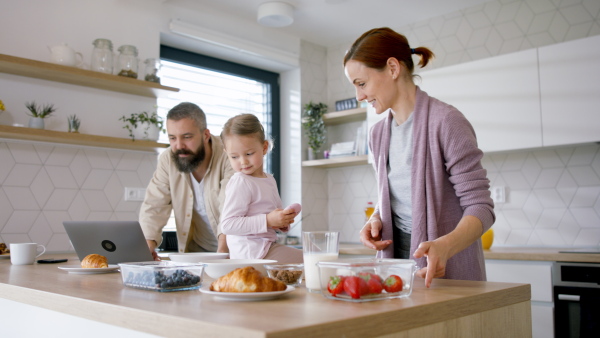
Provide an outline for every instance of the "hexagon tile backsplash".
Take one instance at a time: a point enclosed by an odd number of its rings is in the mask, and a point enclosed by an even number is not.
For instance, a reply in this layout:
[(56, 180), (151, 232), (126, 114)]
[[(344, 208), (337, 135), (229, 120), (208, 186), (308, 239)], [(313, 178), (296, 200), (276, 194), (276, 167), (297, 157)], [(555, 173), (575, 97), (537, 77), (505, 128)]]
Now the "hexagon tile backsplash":
[[(495, 208), (497, 219), (493, 227), (495, 235), (493, 246), (566, 247), (583, 247), (600, 246), (600, 144), (581, 145), (487, 154), (483, 159), (483, 165), (488, 171), (491, 186), (504, 186), (508, 196), (505, 203), (497, 203)], [(315, 229), (320, 225), (341, 232), (341, 241), (359, 243), (358, 233), (364, 224), (364, 207), (367, 201), (376, 201), (377, 191), (374, 171), (370, 165), (321, 170), (323, 174), (312, 173), (303, 178), (304, 201), (315, 201), (314, 205), (307, 203), (307, 215), (317, 214), (316, 220), (328, 220), (328, 224), (314, 224)], [(324, 204), (328, 210), (322, 210)]]
[(137, 220), (141, 202), (124, 201), (124, 187), (145, 188), (152, 176), (156, 167), (157, 154), (152, 152), (130, 151), (15, 141), (6, 142), (0, 141), (0, 242), (35, 242), (46, 246), (48, 252), (59, 252), (74, 251), (62, 224), (66, 220)]

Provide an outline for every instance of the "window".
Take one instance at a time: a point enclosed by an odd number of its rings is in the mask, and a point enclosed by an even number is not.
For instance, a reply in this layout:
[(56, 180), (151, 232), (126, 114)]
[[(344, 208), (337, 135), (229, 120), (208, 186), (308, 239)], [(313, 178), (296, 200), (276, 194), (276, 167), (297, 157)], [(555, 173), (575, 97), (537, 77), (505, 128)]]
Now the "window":
[[(157, 112), (160, 116), (165, 117), (169, 110), (178, 103), (186, 101), (195, 103), (204, 111), (207, 117), (207, 126), (213, 135), (220, 135), (222, 127), (229, 118), (242, 113), (251, 113), (257, 116), (265, 128), (265, 133), (274, 140), (275, 146), (271, 152), (267, 155), (265, 163), (265, 170), (273, 175), (278, 183), (280, 175), (278, 138), (279, 140), (279, 74), (205, 56), (161, 45), (161, 84), (178, 88), (181, 92), (170, 94), (168, 98), (157, 98), (158, 107)], [(168, 142), (167, 135), (161, 135), (160, 141)]]
[[(212, 135), (220, 135), (222, 127), (228, 119), (242, 113), (251, 113), (257, 116), (265, 128), (265, 133), (274, 140), (274, 148), (267, 156), (265, 162), (265, 171), (273, 174), (278, 185), (280, 180), (280, 150), (278, 146), (280, 117), (279, 90), (279, 74), (266, 71), (181, 50), (162, 45), (160, 50), (162, 67), (160, 74), (161, 85), (175, 87), (181, 90), (177, 93), (169, 94), (169, 98), (157, 98), (157, 113), (164, 118), (172, 107), (182, 102), (191, 102), (196, 104), (205, 112), (207, 119), (207, 126)], [(173, 214), (164, 230), (175, 230), (175, 223)], [(168, 143), (168, 138), (166, 134), (162, 134), (159, 141)]]

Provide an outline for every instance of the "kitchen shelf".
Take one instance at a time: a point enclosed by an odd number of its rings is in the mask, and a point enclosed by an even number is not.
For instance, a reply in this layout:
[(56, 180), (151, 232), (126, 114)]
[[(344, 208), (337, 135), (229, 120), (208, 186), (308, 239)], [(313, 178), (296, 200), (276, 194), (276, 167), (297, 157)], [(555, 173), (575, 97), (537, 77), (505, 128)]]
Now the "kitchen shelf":
[(178, 92), (178, 88), (163, 86), (157, 83), (120, 76), (98, 72), (67, 66), (0, 54), (0, 72), (16, 75), (88, 87), (135, 95), (155, 98), (167, 96), (171, 93)]
[(360, 121), (364, 121), (366, 118), (367, 107), (360, 107), (358, 108), (340, 111), (330, 112), (323, 115), (323, 120), (326, 125), (335, 125), (344, 123)]
[(145, 140), (134, 140), (122, 138), (86, 134), (55, 131), (12, 126), (0, 125), (0, 138), (17, 139), (46, 142), (87, 146), (133, 150), (150, 151), (168, 147), (168, 144)]
[(326, 159), (313, 160), (307, 161), (303, 161), (302, 164), (303, 167), (324, 168), (332, 168), (350, 166), (360, 165), (364, 165), (368, 164), (368, 155), (361, 155), (357, 156), (351, 156), (341, 157)]

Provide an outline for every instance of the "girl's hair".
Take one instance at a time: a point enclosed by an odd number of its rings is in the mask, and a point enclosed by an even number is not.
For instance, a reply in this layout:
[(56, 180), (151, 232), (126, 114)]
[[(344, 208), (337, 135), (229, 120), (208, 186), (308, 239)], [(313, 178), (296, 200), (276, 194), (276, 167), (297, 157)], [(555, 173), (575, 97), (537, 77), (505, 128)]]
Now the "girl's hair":
[(237, 135), (244, 136), (255, 135), (259, 142), (264, 142), (265, 140), (269, 142), (269, 150), (271, 150), (273, 145), (273, 141), (266, 138), (263, 126), (255, 115), (251, 114), (241, 114), (231, 118), (226, 122), (220, 135), (224, 145), (227, 136), (232, 135)]
[(407, 38), (403, 35), (398, 33), (387, 27), (370, 29), (357, 39), (345, 55), (343, 63), (344, 67), (348, 61), (353, 60), (359, 61), (368, 67), (379, 70), (383, 70), (387, 66), (387, 61), (390, 57), (394, 57), (400, 62), (405, 64), (410, 74), (413, 75), (414, 69), (414, 65), (411, 54), (416, 54), (420, 56), (419, 67), (424, 68), (434, 56), (433, 52), (425, 47), (411, 48), (408, 43)]

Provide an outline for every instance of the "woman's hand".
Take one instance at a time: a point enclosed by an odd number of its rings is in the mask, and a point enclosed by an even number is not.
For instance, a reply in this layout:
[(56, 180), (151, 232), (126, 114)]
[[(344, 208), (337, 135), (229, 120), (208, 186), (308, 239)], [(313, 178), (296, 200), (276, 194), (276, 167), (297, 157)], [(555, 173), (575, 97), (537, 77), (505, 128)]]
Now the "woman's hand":
[(425, 284), (427, 288), (429, 288), (433, 278), (437, 278), (444, 277), (447, 260), (450, 258), (449, 255), (450, 248), (445, 245), (442, 241), (429, 241), (421, 243), (413, 255), (416, 258), (427, 257), (427, 266), (417, 271), (416, 275), (422, 278), (425, 278)]
[(392, 244), (392, 240), (381, 240), (381, 235), (382, 225), (381, 220), (378, 214), (374, 214), (367, 222), (361, 230), (360, 233), (360, 240), (365, 246), (379, 251), (383, 250)]
[(474, 216), (468, 215), (462, 218), (455, 229), (451, 232), (432, 241), (422, 242), (413, 254), (413, 258), (418, 258), (427, 257), (427, 267), (421, 269), (417, 272), (417, 276), (424, 278), (426, 287), (429, 288), (433, 278), (437, 278), (445, 276), (445, 271), (448, 260), (453, 256), (475, 242), (483, 234), (483, 229), (481, 221)]

